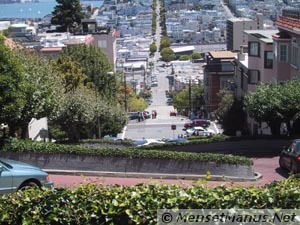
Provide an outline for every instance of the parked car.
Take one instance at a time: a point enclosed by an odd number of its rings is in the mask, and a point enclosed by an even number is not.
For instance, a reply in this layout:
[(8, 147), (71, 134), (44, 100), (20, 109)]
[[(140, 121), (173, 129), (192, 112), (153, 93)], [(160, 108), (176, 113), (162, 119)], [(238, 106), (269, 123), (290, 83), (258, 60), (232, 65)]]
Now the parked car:
[(215, 133), (212, 129), (206, 128), (199, 126), (195, 127), (194, 127), (187, 129), (186, 130), (186, 136), (207, 136), (209, 137), (214, 135)]
[(166, 142), (170, 142), (181, 143), (186, 143), (189, 141), (185, 138), (181, 138), (177, 137), (179, 138), (171, 138), (166, 140)]
[(143, 114), (145, 119), (147, 119), (151, 118), (151, 114), (147, 111), (144, 111)]
[(134, 120), (138, 119), (138, 115), (139, 117), (138, 112), (128, 112), (128, 116), (129, 120)]
[(284, 148), (280, 155), (279, 160), (279, 164), (281, 169), (286, 170), (293, 173), (299, 173), (300, 171), (300, 139), (294, 139), (291, 144), (288, 148), (284, 147)]
[(151, 83), (151, 87), (157, 87), (158, 86), (158, 82), (156, 81), (152, 82)]
[(142, 114), (140, 113), (143, 113), (144, 119), (149, 119), (151, 116), (149, 112), (148, 111), (145, 111), (141, 112), (129, 112), (128, 114), (128, 118), (131, 120), (136, 120), (140, 118), (138, 117)]
[(154, 139), (140, 139), (133, 142), (133, 143), (136, 147), (140, 147), (149, 145), (164, 144), (166, 143), (163, 141), (158, 140)]
[(28, 187), (46, 187), (50, 188), (53, 187), (53, 181), (51, 181), (49, 176), (46, 172), (39, 168), (22, 162), (1, 158), (0, 159), (0, 194), (8, 193), (13, 192), (24, 189)]
[(195, 119), (191, 121), (184, 124), (184, 128), (188, 129), (189, 128), (197, 126), (200, 126), (205, 128), (210, 126), (210, 121), (205, 119)]

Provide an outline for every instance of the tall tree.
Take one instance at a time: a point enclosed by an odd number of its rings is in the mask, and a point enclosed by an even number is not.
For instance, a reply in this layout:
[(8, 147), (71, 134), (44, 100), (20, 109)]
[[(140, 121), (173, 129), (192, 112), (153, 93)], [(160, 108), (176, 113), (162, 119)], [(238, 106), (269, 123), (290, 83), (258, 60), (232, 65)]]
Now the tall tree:
[(235, 98), (233, 93), (232, 92), (232, 91), (225, 90), (221, 90), (218, 94), (221, 100), (219, 104), (218, 108), (215, 112), (215, 114), (223, 129), (225, 134), (230, 135), (236, 135), (236, 131), (240, 131), (244, 133), (247, 132), (246, 125), (246, 114), (244, 111), (243, 106), (243, 102)]
[(0, 94), (0, 123), (8, 124), (10, 128), (10, 135), (14, 135), (14, 129), (16, 126), (16, 122), (22, 115), (22, 110), (24, 107), (26, 101), (25, 101), (23, 93), (24, 87), (24, 72), (21, 61), (16, 57), (12, 50), (5, 46), (4, 41), (4, 37), (0, 35)]
[(24, 70), (24, 76), (25, 82), (24, 84), (23, 95), (25, 99), (25, 104), (22, 110), (22, 115), (17, 121), (19, 126), (22, 130), (22, 136), (23, 138), (27, 137), (28, 125), (32, 118), (39, 119), (43, 117), (47, 117), (49, 118), (54, 114), (56, 114), (56, 110), (58, 106), (58, 99), (60, 99), (63, 93), (62, 90), (62, 84), (61, 80), (57, 75), (56, 69), (46, 60), (31, 52), (24, 51), (20, 51), (15, 53), (22, 63)]
[(117, 84), (115, 75), (111, 73), (112, 69), (112, 66), (109, 61), (106, 55), (102, 52), (100, 48), (90, 45), (91, 46), (81, 45), (76, 45), (64, 49), (62, 53), (60, 53), (60, 59), (69, 58), (73, 61), (77, 62), (81, 69), (83, 73), (87, 76), (86, 85), (89, 86), (94, 86), (95, 90), (99, 92), (100, 96), (111, 100), (115, 100), (116, 92), (117, 91), (116, 86)]
[(91, 124), (95, 120), (97, 111), (96, 108), (97, 104), (94, 92), (88, 89), (81, 85), (75, 89), (71, 91), (64, 94), (59, 101), (60, 105), (59, 110), (58, 108), (57, 114), (54, 120), (55, 123), (58, 123), (67, 134), (70, 141), (78, 141), (80, 138), (80, 132), (87, 124)]
[(82, 12), (82, 8), (80, 2), (80, 0), (57, 0), (55, 1), (59, 4), (54, 7), (54, 11), (52, 12), (53, 18), (52, 16), (51, 23), (54, 25), (60, 25), (61, 27), (61, 31), (69, 31), (70, 27), (79, 25), (81, 23), (81, 19), (84, 18), (84, 14)]

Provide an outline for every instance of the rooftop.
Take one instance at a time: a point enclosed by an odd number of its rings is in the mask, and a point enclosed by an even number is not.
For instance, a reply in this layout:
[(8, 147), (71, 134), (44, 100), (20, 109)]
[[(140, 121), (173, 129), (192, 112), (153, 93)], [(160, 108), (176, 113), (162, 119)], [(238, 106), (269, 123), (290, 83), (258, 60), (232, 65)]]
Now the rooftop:
[(230, 51), (212, 51), (208, 53), (214, 58), (226, 59), (235, 58), (237, 55), (238, 54)]
[(277, 31), (279, 30), (247, 30), (243, 32), (249, 35), (251, 35), (257, 38), (261, 41), (267, 43), (273, 43), (273, 35), (279, 32)]
[(288, 29), (300, 31), (300, 19), (289, 17), (284, 16), (280, 16), (278, 20), (276, 21), (276, 25), (279, 27), (287, 28)]

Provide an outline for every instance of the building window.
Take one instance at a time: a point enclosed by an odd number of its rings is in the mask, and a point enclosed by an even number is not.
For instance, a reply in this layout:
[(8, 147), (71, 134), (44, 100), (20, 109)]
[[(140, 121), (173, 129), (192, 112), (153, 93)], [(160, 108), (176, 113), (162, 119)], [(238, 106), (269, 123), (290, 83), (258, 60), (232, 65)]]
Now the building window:
[(260, 47), (258, 42), (249, 42), (249, 48), (248, 46), (249, 50), (249, 56), (255, 56), (259, 57), (260, 56), (259, 51), (260, 51)]
[(292, 65), (298, 68), (299, 64), (299, 45), (296, 39), (294, 39), (292, 43), (292, 60), (291, 58)]
[(286, 44), (279, 44), (278, 53), (279, 62), (284, 62), (284, 63), (288, 62), (288, 45)]
[(265, 51), (264, 54), (264, 68), (269, 68), (269, 69), (273, 68), (273, 52), (271, 51)]
[(260, 71), (256, 70), (249, 70), (249, 74), (248, 81), (249, 84), (258, 84), (260, 80)]
[(222, 63), (221, 66), (222, 67), (221, 71), (224, 72), (230, 72), (234, 71), (234, 65), (231, 63)]

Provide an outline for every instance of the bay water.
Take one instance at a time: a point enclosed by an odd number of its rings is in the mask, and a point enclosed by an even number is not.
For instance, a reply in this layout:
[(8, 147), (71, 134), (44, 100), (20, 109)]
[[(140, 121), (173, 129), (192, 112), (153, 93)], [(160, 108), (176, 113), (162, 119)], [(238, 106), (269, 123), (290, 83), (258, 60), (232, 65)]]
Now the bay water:
[[(47, 15), (52, 13), (54, 9), (54, 8), (57, 4), (56, 0), (39, 0), (39, 2), (35, 3), (36, 2), (28, 3), (20, 3), (4, 4), (0, 4), (0, 19), (9, 18), (23, 19), (28, 18), (34, 18), (32, 19), (42, 18)], [(103, 3), (103, 1), (81, 1), (81, 4), (87, 5), (91, 5), (94, 7), (101, 7)]]

